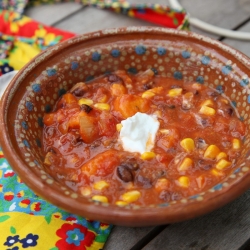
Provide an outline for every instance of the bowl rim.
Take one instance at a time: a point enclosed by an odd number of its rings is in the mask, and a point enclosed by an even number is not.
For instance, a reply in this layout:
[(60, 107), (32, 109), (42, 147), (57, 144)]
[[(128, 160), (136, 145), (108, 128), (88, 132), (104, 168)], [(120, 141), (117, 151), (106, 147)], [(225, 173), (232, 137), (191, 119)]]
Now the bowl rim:
[(15, 92), (25, 76), (35, 67), (38, 67), (54, 51), (59, 52), (73, 44), (77, 44), (92, 39), (103, 37), (108, 37), (119, 34), (144, 33), (174, 35), (180, 37), (191, 38), (198, 42), (200, 41), (213, 45), (229, 54), (242, 63), (250, 69), (250, 58), (233, 48), (209, 37), (190, 32), (164, 28), (142, 26), (136, 27), (126, 27), (107, 29), (80, 35), (69, 39), (42, 52), (34, 58), (22, 69), (17, 73), (8, 86), (4, 93), (0, 102), (0, 143), (5, 156), (11, 166), (29, 188), (49, 202), (71, 213), (97, 220), (113, 224), (125, 226), (150, 226), (177, 222), (193, 218), (210, 212), (228, 203), (236, 198), (250, 187), (250, 171), (246, 172), (234, 182), (230, 185), (214, 193), (214, 197), (205, 198), (205, 201), (195, 201), (184, 203), (181, 205), (171, 205), (171, 207), (158, 207), (154, 208), (148, 207), (144, 207), (133, 209), (127, 209), (113, 205), (97, 204), (88, 201), (85, 205), (81, 201), (72, 198), (54, 189), (34, 173), (17, 154), (13, 154), (13, 147), (9, 137), (7, 123), (6, 123), (9, 105), (11, 100), (11, 95)]

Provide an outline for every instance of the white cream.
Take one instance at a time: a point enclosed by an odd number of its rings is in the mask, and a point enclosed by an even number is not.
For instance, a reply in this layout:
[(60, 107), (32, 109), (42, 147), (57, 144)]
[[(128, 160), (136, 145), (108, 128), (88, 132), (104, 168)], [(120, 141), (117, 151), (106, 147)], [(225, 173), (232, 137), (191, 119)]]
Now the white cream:
[(143, 113), (137, 112), (135, 115), (126, 119), (121, 122), (122, 126), (120, 133), (120, 138), (124, 150), (130, 152), (137, 152), (142, 154), (145, 152), (150, 152), (151, 150), (154, 146), (156, 134), (159, 128), (160, 124), (156, 116), (152, 115), (148, 115)]

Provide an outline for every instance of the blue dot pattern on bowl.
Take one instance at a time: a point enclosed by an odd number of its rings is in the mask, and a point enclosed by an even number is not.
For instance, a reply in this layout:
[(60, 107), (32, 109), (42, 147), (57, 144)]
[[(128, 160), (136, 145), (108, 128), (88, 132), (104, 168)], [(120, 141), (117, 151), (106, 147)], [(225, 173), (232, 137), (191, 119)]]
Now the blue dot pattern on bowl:
[(167, 50), (166, 49), (162, 47), (158, 47), (157, 50), (158, 55), (162, 55), (161, 56), (165, 55)]
[(75, 62), (75, 61), (71, 63), (71, 68), (72, 70), (76, 70), (79, 66), (78, 62)]
[(35, 93), (39, 93), (41, 90), (41, 85), (39, 84), (35, 84), (31, 86), (33, 87), (32, 88)]
[(92, 60), (96, 62), (100, 60), (101, 60), (101, 54), (97, 52), (94, 52), (92, 55)]
[(111, 51), (111, 55), (116, 58), (119, 57), (121, 53), (120, 54), (120, 50), (116, 49), (114, 49)]
[(182, 53), (181, 53), (183, 58), (187, 59), (191, 57), (191, 53), (188, 51), (182, 51)]
[(139, 45), (137, 46), (136, 46), (135, 50), (136, 54), (140, 55), (144, 55), (146, 51), (146, 47), (143, 45)]
[[(99, 50), (91, 49), (84, 49), (79, 53), (75, 53), (56, 65), (51, 65), (35, 77), (27, 86), (29, 90), (27, 95), (23, 97), (20, 107), (18, 119), (15, 125), (19, 136), (18, 140), (20, 149), (26, 153), (29, 166), (38, 169), (48, 181), (47, 183), (53, 183), (53, 179), (43, 170), (43, 155), (41, 139), (42, 138), (43, 118), (44, 114), (50, 112), (60, 96), (70, 89), (77, 82), (85, 81), (91, 84), (91, 80), (96, 76), (104, 74), (109, 74), (116, 70), (124, 70), (131, 74), (135, 74), (150, 68), (157, 74), (179, 80), (189, 81), (207, 85), (217, 90), (218, 93), (227, 95), (229, 88), (236, 89), (228, 95), (232, 105), (238, 108), (240, 117), (246, 120), (250, 109), (250, 92), (246, 89), (249, 85), (249, 76), (245, 73), (237, 72), (237, 67), (230, 62), (220, 57), (216, 57), (212, 50), (207, 49), (197, 52), (185, 44), (176, 44), (175, 47), (167, 41), (163, 41), (156, 45), (140, 44), (131, 43), (126, 45), (118, 44), (100, 46)], [(227, 186), (230, 178), (235, 179), (234, 175), (242, 175), (244, 171), (250, 169), (243, 164), (238, 168), (222, 183), (216, 185), (203, 193), (194, 195), (180, 201), (183, 202), (202, 201), (205, 194), (215, 192), (220, 190)], [(179, 202), (160, 203), (157, 207), (167, 207)], [(73, 191), (67, 189), (67, 194), (76, 197), (78, 196)], [(31, 131), (30, 128), (34, 122), (37, 131)], [(56, 185), (66, 191), (66, 189), (56, 182)], [(250, 138), (247, 137), (245, 143), (250, 143)], [(247, 156), (247, 152), (243, 150), (242, 154)], [(133, 209), (132, 203), (129, 207)]]

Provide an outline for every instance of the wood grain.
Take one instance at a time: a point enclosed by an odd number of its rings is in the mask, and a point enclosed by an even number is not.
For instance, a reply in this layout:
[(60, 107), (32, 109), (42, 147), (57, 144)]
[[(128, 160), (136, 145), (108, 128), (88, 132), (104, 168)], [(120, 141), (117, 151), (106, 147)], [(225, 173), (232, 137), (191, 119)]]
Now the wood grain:
[(120, 14), (115, 13), (111, 11), (104, 10), (98, 9), (94, 7), (87, 7), (75, 15), (70, 17), (70, 18), (59, 23), (55, 26), (58, 28), (69, 30), (78, 34), (95, 31), (98, 30), (108, 28), (127, 26), (137, 26), (148, 25), (152, 26), (152, 24)]
[(250, 209), (250, 190), (249, 190), (235, 201), (220, 209), (202, 217), (188, 221), (171, 225), (168, 227), (144, 248), (144, 250), (153, 250), (158, 249), (177, 250), (189, 249), (196, 250), (231, 250), (238, 249), (250, 236), (250, 215), (249, 217)]
[(76, 3), (59, 3), (55, 4), (41, 5), (37, 6), (28, 8), (25, 12), (25, 16), (26, 15), (44, 24), (48, 25), (52, 25), (57, 22), (83, 8), (83, 5)]
[(153, 227), (136, 228), (126, 227), (120, 227), (116, 226), (118, 227), (114, 227), (105, 245), (104, 250), (127, 250), (134, 246), (138, 241), (146, 235), (149, 231), (153, 229)]
[[(240, 23), (242, 22), (250, 16), (250, 1), (244, 0), (224, 0), (210, 1), (190, 0), (188, 1), (180, 0), (180, 2), (190, 15), (201, 20), (209, 23), (216, 26), (229, 29), (232, 29)], [(218, 36), (203, 31), (191, 26), (191, 31), (209, 36), (213, 38), (218, 38)]]

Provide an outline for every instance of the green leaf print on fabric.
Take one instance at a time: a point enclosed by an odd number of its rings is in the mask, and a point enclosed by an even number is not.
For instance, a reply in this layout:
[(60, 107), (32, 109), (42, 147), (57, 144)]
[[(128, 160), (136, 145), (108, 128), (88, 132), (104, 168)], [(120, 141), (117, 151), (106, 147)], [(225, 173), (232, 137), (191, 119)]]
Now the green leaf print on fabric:
[(8, 215), (2, 215), (4, 216), (0, 216), (0, 223), (5, 221), (9, 219), (11, 217)]

